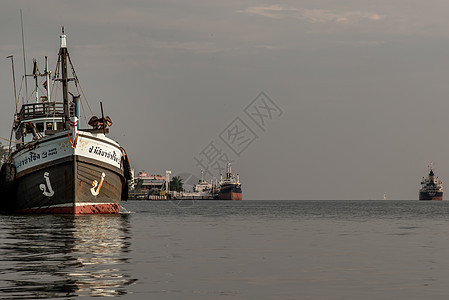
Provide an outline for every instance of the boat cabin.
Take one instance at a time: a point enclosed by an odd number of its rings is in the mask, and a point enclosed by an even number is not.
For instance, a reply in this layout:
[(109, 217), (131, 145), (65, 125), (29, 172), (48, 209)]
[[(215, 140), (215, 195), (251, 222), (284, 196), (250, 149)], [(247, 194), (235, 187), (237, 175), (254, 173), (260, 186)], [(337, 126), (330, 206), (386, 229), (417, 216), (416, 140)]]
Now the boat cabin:
[[(17, 141), (23, 144), (48, 135), (51, 135), (59, 131), (63, 131), (65, 122), (63, 102), (46, 102), (44, 97), (41, 97), (42, 102), (38, 103), (26, 104), (22, 105), (20, 112), (16, 115), (16, 119), (14, 128)], [(74, 113), (74, 103), (70, 103), (69, 109), (72, 116)]]

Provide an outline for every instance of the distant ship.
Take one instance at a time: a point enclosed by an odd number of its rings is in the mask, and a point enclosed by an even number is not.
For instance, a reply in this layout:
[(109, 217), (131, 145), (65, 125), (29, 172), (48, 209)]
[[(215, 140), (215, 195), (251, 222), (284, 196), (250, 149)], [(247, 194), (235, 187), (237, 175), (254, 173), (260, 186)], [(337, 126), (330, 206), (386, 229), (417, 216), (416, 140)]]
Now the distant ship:
[(208, 182), (204, 180), (204, 172), (205, 171), (201, 170), (201, 179), (194, 187), (194, 191), (195, 195), (200, 196), (208, 196), (212, 195), (212, 187), (213, 189), (212, 183), (208, 183)]
[(419, 191), (419, 200), (443, 200), (443, 188), (442, 183), (435, 175), (431, 164), (429, 167), (429, 174), (427, 178), (423, 178), (421, 182), (422, 187)]
[(231, 165), (228, 161), (227, 166), (227, 171), (225, 179), (221, 178), (220, 184), (219, 197), (220, 200), (242, 200), (242, 193), (241, 184), (239, 180), (239, 175), (235, 176), (232, 174), (231, 169)]

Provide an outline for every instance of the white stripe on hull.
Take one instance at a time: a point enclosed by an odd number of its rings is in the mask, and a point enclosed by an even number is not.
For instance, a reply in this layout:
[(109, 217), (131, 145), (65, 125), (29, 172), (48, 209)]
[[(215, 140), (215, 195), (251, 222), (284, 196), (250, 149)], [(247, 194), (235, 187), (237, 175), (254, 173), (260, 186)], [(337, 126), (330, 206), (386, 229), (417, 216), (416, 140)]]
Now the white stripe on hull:
[(121, 168), (122, 152), (119, 145), (117, 143), (101, 134), (94, 134), (87, 132), (79, 131), (79, 137), (76, 144), (76, 147), (72, 148), (67, 131), (43, 138), (33, 147), (28, 147), (18, 151), (13, 154), (14, 161), (18, 174), (21, 172), (33, 167), (73, 155), (89, 158), (111, 165), (117, 168)]
[(92, 213), (117, 213), (119, 209), (123, 186), (126, 181), (123, 176), (122, 155), (122, 150), (118, 144), (101, 134), (92, 134), (88, 132), (80, 133), (76, 146), (72, 148), (66, 131), (55, 135), (46, 137), (17, 151), (12, 155), (17, 167), (16, 185), (14, 202), (11, 206), (13, 210), (25, 212), (34, 211), (45, 213), (51, 210), (58, 210), (53, 213), (69, 213), (72, 209), (75, 214)]

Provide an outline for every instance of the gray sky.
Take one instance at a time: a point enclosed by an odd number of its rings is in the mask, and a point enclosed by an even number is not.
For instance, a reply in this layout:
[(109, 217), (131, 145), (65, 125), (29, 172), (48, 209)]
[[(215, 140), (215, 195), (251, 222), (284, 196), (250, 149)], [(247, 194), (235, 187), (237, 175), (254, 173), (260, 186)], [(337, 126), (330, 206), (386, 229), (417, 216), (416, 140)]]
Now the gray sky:
[[(99, 101), (103, 101), (105, 112), (114, 121), (110, 135), (126, 148), (136, 171), (146, 170), (152, 173), (163, 173), (169, 168), (176, 174), (187, 172), (199, 176), (200, 170), (195, 161), (210, 150), (210, 143), (234, 160), (233, 170), (241, 176), (245, 199), (382, 199), (384, 192), (389, 199), (417, 199), (420, 179), (426, 174), (428, 162), (434, 162), (436, 172), (445, 183), (449, 182), (449, 30), (449, 2), (441, 0), (420, 1), (354, 0), (255, 1), (245, 0), (211, 1), (199, 0), (121, 1), (117, 0), (73, 1), (44, 0), (40, 1), (2, 0), (0, 14), (0, 86), (3, 94), (0, 115), (0, 136), (8, 137), (14, 109), (11, 64), (8, 55), (15, 55), (17, 79), (23, 74), (20, 20), (20, 7), (23, 11), (27, 68), (31, 72), (33, 57), (39, 60), (42, 69), (45, 54), (50, 58), (50, 69), (54, 71), (61, 27), (65, 25), (69, 50), (83, 89), (94, 112), (99, 115)], [(282, 112), (277, 111), (260, 127), (244, 112), (261, 91), (265, 93)], [(228, 138), (238, 119), (252, 131), (253, 140)], [(225, 144), (226, 136), (238, 155)]]

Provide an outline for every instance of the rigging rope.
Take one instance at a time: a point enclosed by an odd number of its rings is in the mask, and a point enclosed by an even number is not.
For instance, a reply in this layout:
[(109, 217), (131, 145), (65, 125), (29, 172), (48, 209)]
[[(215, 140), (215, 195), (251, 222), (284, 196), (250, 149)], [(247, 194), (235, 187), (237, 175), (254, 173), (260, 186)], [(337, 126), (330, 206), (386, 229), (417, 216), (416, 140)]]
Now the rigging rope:
[(11, 143), (19, 144), (22, 142), (17, 142), (10, 139), (5, 138), (1, 136), (0, 135), (0, 139), (4, 140)]

